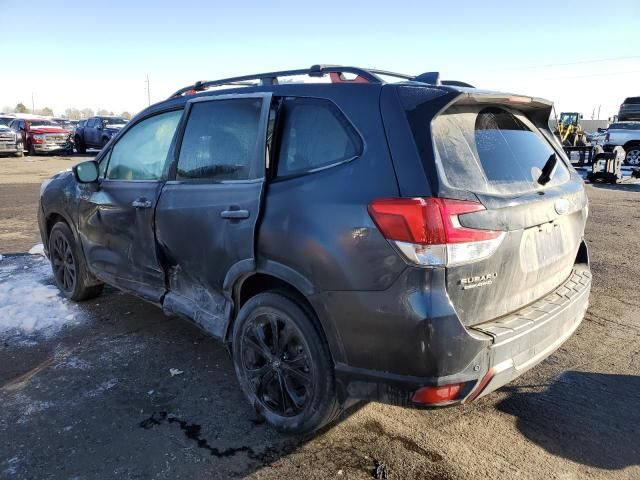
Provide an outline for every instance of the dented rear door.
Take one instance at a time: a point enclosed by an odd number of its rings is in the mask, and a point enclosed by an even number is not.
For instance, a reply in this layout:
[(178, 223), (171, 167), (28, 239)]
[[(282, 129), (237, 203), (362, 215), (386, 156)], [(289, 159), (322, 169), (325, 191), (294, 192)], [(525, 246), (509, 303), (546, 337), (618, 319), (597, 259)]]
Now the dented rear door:
[(265, 178), (266, 136), (271, 96), (270, 92), (250, 94), (203, 97), (188, 102), (182, 136), (176, 149), (173, 177), (163, 188), (156, 212), (156, 235), (164, 260), (169, 292), (165, 298), (165, 309), (187, 315), (215, 335), (222, 335), (228, 302), (223, 293), (224, 280), (231, 268), (251, 269), (255, 259), (254, 248), (257, 222), (259, 218)]

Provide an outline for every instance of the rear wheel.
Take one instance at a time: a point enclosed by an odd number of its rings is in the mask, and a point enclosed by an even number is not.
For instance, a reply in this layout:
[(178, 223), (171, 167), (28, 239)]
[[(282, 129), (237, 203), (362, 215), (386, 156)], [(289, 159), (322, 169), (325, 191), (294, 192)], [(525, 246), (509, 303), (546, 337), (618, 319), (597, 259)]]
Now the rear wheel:
[(88, 300), (97, 296), (102, 292), (104, 285), (91, 277), (87, 270), (83, 254), (78, 247), (71, 231), (65, 222), (57, 222), (52, 229), (49, 238), (49, 256), (56, 284), (65, 296), (70, 299), (76, 301)]
[(627, 148), (626, 150), (625, 163), (628, 165), (638, 167), (636, 166), (640, 166), (640, 145), (635, 145)]
[(336, 419), (342, 409), (336, 397), (333, 367), (328, 348), (310, 314), (293, 300), (277, 292), (266, 292), (254, 296), (242, 307), (235, 322), (233, 336), (233, 357), (236, 373), (241, 387), (250, 402), (259, 414), (279, 430), (292, 433), (311, 432)]

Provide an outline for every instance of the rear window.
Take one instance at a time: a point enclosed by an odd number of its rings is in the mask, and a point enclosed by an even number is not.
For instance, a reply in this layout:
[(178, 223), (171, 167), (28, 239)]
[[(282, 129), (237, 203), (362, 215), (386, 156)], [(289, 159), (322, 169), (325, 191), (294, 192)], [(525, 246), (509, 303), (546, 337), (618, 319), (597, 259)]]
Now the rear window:
[[(516, 111), (502, 107), (462, 106), (453, 106), (432, 121), (432, 132), (438, 165), (443, 181), (451, 187), (480, 193), (501, 194), (519, 194), (543, 188), (537, 181), (545, 164), (556, 152), (540, 131), (523, 115)], [(557, 185), (568, 181), (570, 175), (566, 166), (559, 156), (551, 180), (545, 187)]]
[(629, 97), (625, 99), (623, 103), (626, 104), (640, 104), (640, 97)]

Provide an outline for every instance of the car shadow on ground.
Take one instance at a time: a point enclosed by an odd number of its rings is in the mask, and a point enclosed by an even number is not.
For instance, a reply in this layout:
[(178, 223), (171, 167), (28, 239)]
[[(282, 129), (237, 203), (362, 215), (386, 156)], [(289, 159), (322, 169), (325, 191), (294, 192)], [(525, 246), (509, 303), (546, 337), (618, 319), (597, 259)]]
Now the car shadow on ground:
[(589, 466), (605, 469), (622, 469), (640, 463), (640, 377), (633, 375), (620, 375), (569, 371), (562, 374), (544, 391), (532, 391), (531, 387), (506, 387), (501, 390), (508, 392), (509, 396), (497, 405), (498, 409), (517, 418), (517, 427), (524, 436), (550, 453)]
[(628, 192), (640, 192), (640, 183), (630, 183), (612, 184), (608, 184), (596, 182), (589, 184), (596, 188), (600, 188), (610, 190), (614, 190)]

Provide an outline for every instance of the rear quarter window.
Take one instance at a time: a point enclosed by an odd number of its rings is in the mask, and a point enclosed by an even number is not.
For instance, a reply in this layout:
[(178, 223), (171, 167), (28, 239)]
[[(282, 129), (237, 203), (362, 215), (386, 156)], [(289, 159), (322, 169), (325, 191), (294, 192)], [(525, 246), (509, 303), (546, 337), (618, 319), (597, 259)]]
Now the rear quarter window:
[(280, 113), (282, 119), (277, 167), (277, 176), (281, 177), (309, 172), (355, 158), (360, 155), (362, 148), (362, 141), (354, 128), (335, 105), (328, 100), (312, 98), (293, 98), (289, 97), (284, 99)]
[[(432, 131), (438, 168), (443, 181), (450, 187), (479, 193), (500, 194), (520, 194), (543, 188), (537, 181), (544, 166), (550, 158), (557, 153), (542, 133), (522, 113), (500, 106), (453, 106), (432, 121)], [(568, 168), (558, 156), (551, 181), (544, 186), (546, 188), (567, 182), (570, 176)]]

